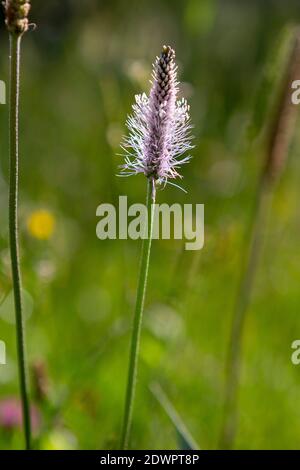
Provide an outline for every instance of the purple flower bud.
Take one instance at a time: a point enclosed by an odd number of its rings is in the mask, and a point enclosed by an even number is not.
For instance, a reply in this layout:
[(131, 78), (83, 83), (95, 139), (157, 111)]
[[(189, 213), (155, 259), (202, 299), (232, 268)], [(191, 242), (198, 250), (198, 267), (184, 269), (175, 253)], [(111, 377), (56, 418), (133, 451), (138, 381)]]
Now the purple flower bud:
[(154, 179), (157, 183), (166, 184), (169, 180), (180, 176), (177, 170), (180, 166), (190, 160), (190, 156), (183, 156), (184, 153), (192, 148), (190, 131), (191, 127), (189, 119), (189, 107), (185, 99), (177, 100), (178, 89), (177, 72), (177, 67), (174, 61), (176, 52), (168, 46), (164, 46), (161, 55), (157, 57), (153, 66), (152, 85), (149, 97), (145, 94), (136, 95), (132, 115), (128, 117), (126, 124), (130, 135), (123, 140), (122, 148), (125, 152), (125, 163), (122, 167), (122, 176), (127, 176), (140, 173), (144, 173), (146, 177)]
[[(0, 428), (7, 430), (11, 430), (22, 427), (22, 409), (20, 400), (13, 398), (7, 398), (0, 401)], [(41, 421), (40, 414), (38, 410), (35, 406), (31, 406), (31, 418), (33, 430), (35, 433), (39, 429)]]

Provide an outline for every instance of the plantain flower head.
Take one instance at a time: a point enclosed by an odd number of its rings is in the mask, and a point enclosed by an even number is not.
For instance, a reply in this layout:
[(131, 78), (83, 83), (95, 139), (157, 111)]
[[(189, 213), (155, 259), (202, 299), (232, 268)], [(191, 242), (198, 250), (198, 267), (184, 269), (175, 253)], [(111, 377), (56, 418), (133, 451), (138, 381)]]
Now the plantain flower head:
[(128, 117), (126, 124), (130, 134), (125, 137), (122, 146), (125, 153), (125, 162), (122, 166), (121, 175), (126, 176), (142, 173), (147, 177), (152, 179), (159, 184), (167, 184), (169, 179), (173, 179), (181, 176), (178, 172), (179, 167), (190, 160), (190, 156), (183, 155), (192, 148), (190, 131), (191, 127), (189, 116), (189, 107), (185, 99), (177, 99), (178, 92), (177, 69), (175, 62), (175, 51), (169, 46), (163, 46), (162, 52), (153, 65), (152, 84), (150, 95), (143, 94), (135, 96), (135, 102), (132, 115)]
[(29, 26), (28, 20), (28, 16), (30, 9), (31, 5), (29, 0), (4, 0), (3, 3), (5, 14), (5, 21), (7, 28), (10, 33), (18, 34), (20, 35), (27, 31)]

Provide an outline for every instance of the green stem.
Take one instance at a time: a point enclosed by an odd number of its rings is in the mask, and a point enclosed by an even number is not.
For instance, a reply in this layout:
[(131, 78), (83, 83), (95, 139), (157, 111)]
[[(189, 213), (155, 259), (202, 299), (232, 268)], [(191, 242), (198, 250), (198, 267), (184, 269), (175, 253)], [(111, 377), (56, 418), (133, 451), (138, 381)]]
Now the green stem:
[(155, 206), (155, 183), (153, 179), (148, 179), (147, 196), (147, 212), (148, 216), (147, 233), (147, 238), (143, 239), (142, 247), (140, 269), (137, 292), (132, 334), (130, 355), (129, 362), (128, 376), (123, 424), (121, 439), (121, 449), (127, 449), (128, 447), (129, 437), (132, 419), (136, 382), (140, 339), (145, 296), (147, 283), (152, 237)]
[(21, 285), (21, 279), (19, 261), (18, 228), (18, 174), (19, 158), (18, 154), (19, 146), (18, 141), (19, 119), (19, 86), (20, 64), (20, 53), (21, 35), (14, 34), (10, 34), (10, 90), (9, 113), (9, 139), (10, 165), (9, 188), (9, 233), (12, 273), (13, 286), (15, 306), (16, 328), (16, 336), (20, 389), (23, 417), (23, 421), (26, 449), (30, 449), (31, 434), (30, 417), (30, 409), (27, 386), (24, 329), (22, 308)]
[(250, 242), (247, 249), (246, 256), (243, 260), (241, 272), (241, 280), (234, 311), (229, 348), (228, 353), (225, 392), (225, 397), (224, 418), (221, 431), (220, 444), (220, 449), (231, 449), (233, 445), (236, 433), (237, 421), (237, 410), (238, 390), (240, 378), (242, 347), (242, 343), (246, 316), (252, 293), (253, 286), (259, 260), (263, 238), (263, 231), (270, 201), (270, 189), (267, 180), (263, 177), (259, 183), (253, 213), (250, 221), (250, 225), (246, 235), (250, 234)]

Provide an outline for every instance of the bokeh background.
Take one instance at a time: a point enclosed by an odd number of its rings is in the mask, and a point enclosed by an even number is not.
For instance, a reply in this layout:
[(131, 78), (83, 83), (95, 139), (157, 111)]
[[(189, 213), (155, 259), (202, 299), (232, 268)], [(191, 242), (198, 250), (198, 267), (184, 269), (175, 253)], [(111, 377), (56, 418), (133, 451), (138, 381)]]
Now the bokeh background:
[[(139, 241), (101, 241), (96, 238), (96, 207), (103, 202), (117, 203), (119, 195), (128, 195), (129, 203), (145, 201), (145, 180), (142, 176), (123, 179), (116, 177), (121, 160), (119, 145), (135, 93), (148, 91), (152, 63), (164, 43), (175, 47), (183, 91), (190, 103), (195, 136), (192, 162), (183, 169), (186, 194), (171, 186), (158, 193), (159, 202), (205, 203), (205, 247), (199, 252), (186, 252), (181, 241), (154, 241), (144, 323), (131, 448), (174, 449), (181, 447), (171, 420), (148, 388), (152, 382), (158, 382), (201, 448), (212, 449), (217, 447), (223, 408), (225, 361), (245, 233), (261, 167), (265, 157), (265, 141), (279, 79), (284, 71), (290, 27), (300, 21), (299, 1), (141, 0), (124, 1), (70, 0), (32, 1), (31, 19), (38, 27), (24, 37), (22, 52), (20, 234), (25, 310), (32, 397), (34, 402), (36, 447), (46, 449), (100, 449), (117, 447), (122, 417), (132, 315), (134, 305), (140, 247)], [(265, 232), (266, 239), (246, 324), (240, 400), (240, 418), (235, 448), (263, 449), (298, 448), (300, 437), (300, 369), (290, 362), (292, 340), (300, 338), (299, 308), (300, 298), (299, 208), (300, 144), (298, 125), (284, 173), (276, 188)], [(0, 365), (0, 448), (23, 448), (23, 438), (18, 425), (18, 385), (7, 227), (8, 177), (7, 106), (0, 105), (0, 338), (7, 343), (7, 366)], [(8, 81), (8, 40), (1, 17), (0, 79)]]

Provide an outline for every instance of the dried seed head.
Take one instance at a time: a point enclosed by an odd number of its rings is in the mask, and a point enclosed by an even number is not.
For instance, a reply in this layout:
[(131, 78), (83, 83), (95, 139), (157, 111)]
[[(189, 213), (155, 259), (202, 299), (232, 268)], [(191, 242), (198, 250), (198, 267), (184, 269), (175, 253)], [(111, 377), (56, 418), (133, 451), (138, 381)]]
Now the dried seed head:
[(177, 171), (180, 165), (189, 161), (189, 156), (180, 158), (184, 153), (192, 148), (190, 132), (191, 127), (189, 119), (189, 107), (184, 99), (177, 101), (178, 86), (177, 75), (177, 68), (175, 62), (175, 51), (169, 46), (163, 46), (161, 54), (156, 60), (153, 66), (152, 85), (149, 97), (145, 94), (137, 95), (133, 107), (133, 114), (129, 116), (126, 124), (129, 130), (129, 136), (125, 138), (122, 147), (125, 152), (125, 163), (122, 167), (122, 175), (129, 175), (141, 173), (159, 183), (167, 183), (169, 179), (180, 177)]
[(48, 374), (46, 366), (44, 362), (37, 360), (32, 365), (32, 376), (33, 394), (36, 400), (40, 402), (47, 400), (49, 393), (49, 387)]
[(4, 0), (3, 4), (5, 12), (5, 21), (7, 28), (9, 32), (15, 34), (20, 35), (27, 31), (29, 26), (28, 20), (28, 16), (30, 9), (31, 5), (29, 0)]
[(267, 181), (272, 182), (276, 180), (280, 175), (285, 164), (287, 158), (289, 146), (294, 132), (297, 115), (297, 105), (293, 104), (291, 100), (291, 86), (292, 82), (300, 77), (300, 31), (296, 30), (293, 40), (291, 51), (281, 89), (276, 111), (274, 117), (269, 136), (267, 158), (264, 170), (263, 176)]

